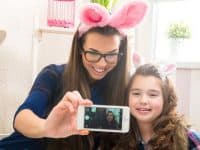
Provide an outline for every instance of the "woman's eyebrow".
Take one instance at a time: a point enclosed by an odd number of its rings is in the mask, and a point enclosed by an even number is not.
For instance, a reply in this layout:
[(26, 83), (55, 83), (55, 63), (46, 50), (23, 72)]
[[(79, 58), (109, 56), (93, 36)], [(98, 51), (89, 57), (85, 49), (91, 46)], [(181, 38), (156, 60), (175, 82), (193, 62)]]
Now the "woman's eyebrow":
[[(99, 52), (100, 54), (100, 50), (94, 49), (95, 48), (90, 48), (88, 49), (96, 52)], [(118, 51), (118, 49), (115, 49), (108, 51), (108, 53), (112, 53)]]

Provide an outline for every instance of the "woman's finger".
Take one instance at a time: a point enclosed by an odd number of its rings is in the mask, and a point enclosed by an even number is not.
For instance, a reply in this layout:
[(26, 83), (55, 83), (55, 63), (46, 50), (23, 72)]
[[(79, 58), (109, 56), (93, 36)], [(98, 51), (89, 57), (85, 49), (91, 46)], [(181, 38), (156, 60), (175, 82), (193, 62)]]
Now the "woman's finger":
[(60, 108), (64, 110), (69, 110), (72, 114), (75, 110), (71, 102), (67, 101), (62, 101), (58, 104), (58, 108)]
[(78, 107), (79, 101), (79, 96), (77, 96), (77, 94), (72, 93), (74, 92), (68, 92), (64, 95), (63, 99), (64, 101), (68, 101), (68, 102), (72, 103), (73, 107), (76, 109)]
[(85, 100), (81, 100), (79, 103), (80, 105), (89, 106), (93, 104), (93, 102), (92, 101), (88, 99), (83, 99)]
[(83, 129), (84, 130), (79, 130), (78, 133), (80, 135), (88, 135), (89, 134), (89, 130)]
[(76, 94), (80, 101), (81, 100), (83, 99), (81, 95), (78, 91), (73, 91), (72, 93)]
[(76, 95), (78, 99), (78, 103), (74, 104), (74, 105), (77, 109), (78, 107), (80, 104), (80, 103), (83, 99), (81, 95), (78, 91), (73, 91), (72, 93)]

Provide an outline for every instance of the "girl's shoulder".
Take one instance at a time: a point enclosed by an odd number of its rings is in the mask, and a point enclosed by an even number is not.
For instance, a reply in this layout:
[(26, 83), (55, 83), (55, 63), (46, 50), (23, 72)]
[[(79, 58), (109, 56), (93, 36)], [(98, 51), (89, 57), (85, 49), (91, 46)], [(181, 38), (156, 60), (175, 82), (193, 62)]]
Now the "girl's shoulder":
[(197, 131), (193, 129), (189, 129), (187, 133), (189, 141), (189, 149), (192, 150), (200, 150), (200, 132)]

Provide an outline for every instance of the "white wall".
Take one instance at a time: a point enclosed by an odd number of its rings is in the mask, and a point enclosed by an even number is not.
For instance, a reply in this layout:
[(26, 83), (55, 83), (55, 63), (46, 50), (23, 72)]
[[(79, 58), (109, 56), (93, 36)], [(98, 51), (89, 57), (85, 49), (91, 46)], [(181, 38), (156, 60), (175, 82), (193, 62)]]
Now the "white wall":
[(199, 117), (200, 109), (199, 110), (200, 103), (199, 98), (200, 100), (200, 94), (199, 90), (198, 90), (200, 86), (200, 82), (199, 78), (200, 74), (200, 65), (198, 68), (190, 67), (179, 67), (176, 74), (177, 76), (176, 78), (177, 90), (179, 98), (178, 107), (180, 112), (182, 112), (194, 127), (199, 129), (200, 131), (200, 121)]
[(27, 95), (32, 85), (33, 80), (40, 70), (45, 66), (49, 64), (56, 63), (66, 63), (68, 59), (73, 33), (74, 32), (62, 32), (62, 34), (44, 32), (40, 32), (43, 34), (38, 34), (38, 30), (42, 28), (46, 28), (46, 18), (47, 4), (48, 0), (24, 0), (16, 1), (9, 0), (1, 2), (0, 8), (0, 29), (6, 30), (7, 36), (4, 42), (0, 46), (0, 133), (8, 133), (13, 131), (12, 126), (12, 122), (14, 114), (19, 105), (23, 102)]
[(199, 90), (200, 86), (200, 79), (199, 81), (200, 73), (200, 69), (195, 69), (197, 70), (192, 70), (191, 73), (190, 92), (189, 90), (190, 96), (190, 98), (191, 102), (190, 100), (189, 111), (189, 117), (191, 121), (194, 125), (195, 126), (199, 129), (200, 129), (200, 116), (199, 118), (200, 110), (200, 94)]
[(38, 1), (24, 0), (17, 1), (9, 0), (1, 1), (0, 8), (0, 28), (6, 30), (7, 34), (5, 41), (0, 45), (0, 133), (6, 133), (12, 131), (12, 119), (15, 111), (18, 106), (23, 100), (28, 93), (31, 84), (32, 76), (32, 47), (33, 25), (33, 20), (35, 4)]
[(42, 33), (42, 39), (39, 40), (41, 41), (37, 41), (37, 37), (36, 40), (35, 45), (37, 45), (37, 46), (34, 50), (35, 56), (33, 60), (34, 66), (35, 67), (33, 71), (33, 79), (43, 67), (49, 64), (60, 64), (65, 63), (68, 61), (70, 49), (71, 49), (71, 45), (73, 33), (69, 34), (64, 34), (48, 33), (44, 33), (46, 32)]

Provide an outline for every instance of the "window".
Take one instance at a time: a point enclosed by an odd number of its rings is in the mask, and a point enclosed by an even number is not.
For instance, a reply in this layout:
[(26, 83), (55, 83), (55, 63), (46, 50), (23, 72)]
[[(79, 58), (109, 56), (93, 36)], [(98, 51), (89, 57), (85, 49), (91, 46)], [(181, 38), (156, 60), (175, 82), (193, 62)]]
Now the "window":
[(200, 37), (199, 39), (200, 33), (200, 22), (198, 18), (198, 14), (200, 14), (200, 10), (198, 0), (160, 0), (155, 2), (154, 12), (154, 16), (156, 24), (155, 28), (156, 32), (154, 36), (155, 42), (154, 48), (155, 52), (155, 58), (160, 61), (166, 61), (170, 58), (171, 54), (174, 55), (173, 50), (171, 46), (171, 42), (167, 34), (170, 24), (176, 22), (182, 22), (188, 25), (190, 29), (191, 33), (191, 37), (187, 40), (184, 40), (184, 43), (180, 45), (180, 46), (177, 52), (176, 58), (176, 62), (200, 62)]

